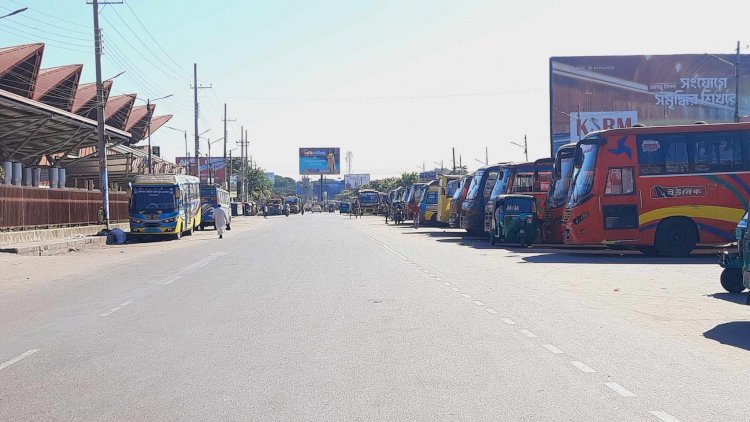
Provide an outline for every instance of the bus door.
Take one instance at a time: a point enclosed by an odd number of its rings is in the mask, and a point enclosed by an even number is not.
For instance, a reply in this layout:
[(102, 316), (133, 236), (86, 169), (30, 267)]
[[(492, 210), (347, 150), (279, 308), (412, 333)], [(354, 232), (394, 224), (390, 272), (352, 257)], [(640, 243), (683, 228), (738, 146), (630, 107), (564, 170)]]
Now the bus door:
[[(615, 243), (621, 241), (638, 240), (640, 236), (639, 227), (639, 213), (640, 195), (637, 190), (636, 181), (637, 175), (635, 145), (634, 136), (619, 136), (607, 137), (607, 143), (599, 147), (599, 156), (600, 162), (596, 165), (603, 170), (599, 173), (605, 176), (604, 191), (591, 200), (599, 200), (598, 207), (600, 211), (604, 233), (603, 239), (605, 243)], [(600, 216), (587, 216), (583, 214), (580, 218), (597, 218)]]

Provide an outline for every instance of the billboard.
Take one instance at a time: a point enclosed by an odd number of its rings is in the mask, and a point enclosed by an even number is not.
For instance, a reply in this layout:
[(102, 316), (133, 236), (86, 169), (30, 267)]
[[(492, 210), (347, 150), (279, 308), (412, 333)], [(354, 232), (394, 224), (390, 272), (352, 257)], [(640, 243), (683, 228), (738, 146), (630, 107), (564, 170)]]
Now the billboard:
[(303, 175), (331, 175), (340, 174), (340, 148), (299, 148), (299, 172)]
[[(550, 58), (550, 116), (551, 150), (553, 155), (561, 145), (576, 141), (591, 131), (631, 126), (640, 123), (650, 126), (684, 124), (691, 124), (697, 121), (716, 122), (734, 122), (735, 105), (738, 104), (740, 117), (750, 112), (750, 77), (750, 69), (740, 65), (739, 97), (736, 93), (735, 55), (685, 54), (681, 55), (557, 57)], [(740, 62), (747, 62), (750, 55), (740, 55)]]
[[(224, 182), (226, 179), (226, 168), (223, 157), (211, 157), (210, 168), (210, 172), (211, 176), (215, 182)], [(208, 157), (200, 157), (200, 179), (202, 182), (209, 181), (209, 164)], [(175, 160), (178, 165), (188, 168), (188, 158), (184, 157), (176, 157)], [(189, 157), (190, 167), (189, 175), (196, 175), (195, 163), (196, 163), (195, 157)]]
[(345, 174), (344, 179), (345, 189), (354, 189), (367, 184), (370, 182), (370, 174)]

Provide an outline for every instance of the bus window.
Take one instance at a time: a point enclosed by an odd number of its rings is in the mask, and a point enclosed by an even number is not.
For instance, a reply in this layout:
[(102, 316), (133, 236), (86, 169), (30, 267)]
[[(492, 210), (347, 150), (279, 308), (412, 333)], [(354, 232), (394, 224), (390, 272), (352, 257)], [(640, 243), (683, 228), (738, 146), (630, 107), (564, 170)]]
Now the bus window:
[(742, 160), (738, 136), (738, 133), (728, 132), (726, 133), (702, 134), (695, 134), (690, 137), (690, 147), (693, 158), (693, 171), (696, 173), (702, 173), (721, 172), (738, 170), (742, 168)]
[(498, 178), (499, 171), (491, 171), (488, 175), (486, 182), (484, 191), (483, 196), (485, 200), (489, 198), (492, 192), (496, 182)]
[(605, 195), (628, 195), (634, 193), (634, 182), (633, 167), (628, 167), (624, 168), (609, 168), (605, 190)]

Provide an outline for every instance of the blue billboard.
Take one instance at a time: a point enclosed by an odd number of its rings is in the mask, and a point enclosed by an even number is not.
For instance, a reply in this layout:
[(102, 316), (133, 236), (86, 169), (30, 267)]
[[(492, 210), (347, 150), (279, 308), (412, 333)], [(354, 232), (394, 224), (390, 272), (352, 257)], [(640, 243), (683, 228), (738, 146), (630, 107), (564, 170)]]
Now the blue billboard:
[(340, 148), (299, 148), (299, 173), (302, 175), (335, 175), (340, 174)]

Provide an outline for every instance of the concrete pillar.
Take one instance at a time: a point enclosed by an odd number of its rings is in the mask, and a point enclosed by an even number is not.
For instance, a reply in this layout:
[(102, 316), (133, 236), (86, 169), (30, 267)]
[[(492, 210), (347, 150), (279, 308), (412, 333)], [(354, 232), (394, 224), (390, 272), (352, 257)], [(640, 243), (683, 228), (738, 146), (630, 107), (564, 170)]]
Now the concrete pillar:
[(23, 168), (23, 164), (19, 162), (13, 162), (12, 183), (13, 185), (20, 186), (22, 185)]
[(48, 167), (49, 177), (49, 187), (52, 188), (57, 188), (59, 179), (58, 168), (54, 167)]
[(59, 168), (58, 171), (58, 188), (65, 188), (66, 186), (66, 169), (64, 168)]
[(39, 187), (41, 179), (41, 172), (42, 168), (36, 167), (32, 169), (32, 186), (35, 187)]
[(8, 161), (6, 161), (1, 163), (3, 170), (4, 174), (4, 178), (0, 179), (0, 183), (5, 184), (11, 184), (12, 178), (12, 163)]
[(32, 168), (26, 166), (23, 170), (23, 186), (32, 186)]

